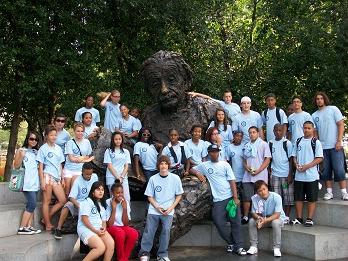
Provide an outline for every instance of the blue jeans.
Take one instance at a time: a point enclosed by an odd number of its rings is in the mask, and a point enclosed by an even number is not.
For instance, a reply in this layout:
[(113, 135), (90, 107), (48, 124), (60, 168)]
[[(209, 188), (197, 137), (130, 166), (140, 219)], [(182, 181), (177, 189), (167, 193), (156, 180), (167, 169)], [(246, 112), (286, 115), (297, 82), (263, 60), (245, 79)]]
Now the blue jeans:
[(36, 207), (37, 193), (36, 191), (23, 191), (23, 193), (27, 201), (26, 207), (25, 210), (30, 213), (33, 213)]
[[(345, 180), (345, 160), (344, 153), (343, 149), (342, 149), (338, 151), (334, 148), (330, 149), (324, 149), (323, 152), (324, 157), (323, 162), (324, 169), (323, 170), (322, 180), (325, 181), (332, 180), (334, 176), (334, 181), (338, 182), (344, 180)], [(333, 173), (334, 175), (332, 175), (332, 171)]]
[(152, 249), (154, 237), (160, 222), (161, 222), (162, 226), (159, 242), (159, 248), (156, 256), (163, 257), (168, 257), (168, 248), (170, 237), (170, 232), (173, 220), (173, 216), (169, 215), (165, 216), (164, 215), (160, 215), (148, 214), (147, 217), (145, 230), (144, 230), (141, 242), (141, 249), (138, 255), (142, 255), (145, 252), (150, 253), (151, 249)]

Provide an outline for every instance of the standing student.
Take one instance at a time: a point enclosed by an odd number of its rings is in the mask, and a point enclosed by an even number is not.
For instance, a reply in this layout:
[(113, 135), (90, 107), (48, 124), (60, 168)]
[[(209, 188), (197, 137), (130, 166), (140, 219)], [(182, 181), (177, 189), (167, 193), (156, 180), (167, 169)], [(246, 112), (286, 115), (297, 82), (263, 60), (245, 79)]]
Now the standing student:
[(169, 171), (181, 177), (184, 176), (188, 175), (188, 173), (190, 166), (186, 156), (188, 154), (186, 145), (183, 142), (179, 141), (179, 133), (176, 129), (172, 129), (170, 130), (169, 131), (169, 137), (170, 141), (166, 147), (162, 150), (162, 155), (164, 155), (168, 156), (171, 162)]
[(57, 114), (54, 119), (54, 126), (56, 130), (57, 134), (56, 143), (61, 148), (64, 153), (65, 150), (65, 145), (70, 139), (70, 134), (64, 129), (66, 121), (66, 119), (65, 115), (61, 114)]
[(287, 131), (287, 124), (288, 122), (287, 117), (284, 111), (276, 106), (276, 98), (275, 94), (271, 93), (270, 93), (266, 95), (265, 100), (267, 105), (267, 109), (264, 110), (261, 114), (263, 122), (266, 127), (266, 139), (268, 142), (276, 137), (274, 136), (273, 132), (273, 128), (275, 124), (279, 123), (282, 125), (283, 131), (283, 135), (285, 138)]
[(134, 117), (129, 114), (129, 108), (127, 105), (123, 104), (120, 106), (121, 116), (122, 116), (118, 121), (116, 126), (116, 130), (120, 131), (128, 141), (130, 141), (133, 146), (136, 142), (136, 138), (138, 137), (138, 133), (140, 129), (137, 121)]
[(295, 112), (288, 117), (289, 126), (288, 139), (292, 142), (293, 146), (296, 142), (296, 140), (304, 135), (303, 130), (303, 126), (304, 122), (309, 121), (313, 122), (312, 119), (311, 115), (309, 113), (302, 110), (302, 98), (299, 96), (294, 96), (292, 100), (293, 107)]
[[(212, 127), (208, 129), (206, 133), (206, 147), (207, 149), (210, 145), (214, 144), (218, 146), (220, 150), (219, 153), (219, 160), (222, 161), (226, 161), (225, 152), (225, 150), (222, 144), (223, 144), (222, 137), (219, 133), (218, 129), (216, 127)], [(210, 160), (209, 155), (208, 153), (207, 160)]]
[(157, 173), (157, 166), (156, 168), (157, 158), (159, 153), (162, 149), (162, 145), (154, 142), (152, 138), (152, 134), (150, 130), (144, 127), (139, 132), (139, 141), (135, 144), (133, 153), (134, 157), (134, 164), (136, 176), (140, 178), (141, 169), (140, 168), (140, 163), (146, 180), (147, 182), (151, 177)]
[(196, 96), (212, 100), (218, 103), (227, 113), (230, 120), (231, 121), (233, 121), (234, 117), (240, 113), (242, 113), (238, 104), (232, 102), (232, 91), (228, 89), (224, 91), (223, 96), (223, 101), (211, 98), (211, 97), (200, 93), (194, 92), (190, 92), (188, 93), (194, 97)]
[(232, 131), (239, 130), (243, 132), (243, 144), (247, 143), (250, 140), (248, 131), (251, 126), (256, 126), (259, 130), (259, 135), (263, 140), (263, 131), (262, 127), (263, 123), (262, 124), (262, 119), (259, 113), (250, 109), (251, 107), (251, 100), (249, 97), (245, 96), (241, 99), (241, 102), (242, 112), (236, 116), (233, 122), (232, 123)]
[(271, 184), (274, 192), (282, 196), (283, 203), (284, 209), (286, 216), (284, 220), (286, 224), (290, 222), (289, 218), (291, 207), (294, 203), (293, 175), (291, 153), (292, 155), (292, 143), (283, 136), (284, 130), (281, 124), (278, 123), (274, 125), (274, 133), (275, 139), (269, 141), (269, 145), (272, 157), (270, 168), (271, 178)]
[(245, 171), (243, 178), (243, 207), (244, 215), (242, 219), (242, 224), (248, 223), (248, 214), (250, 207), (251, 198), (254, 194), (254, 183), (259, 180), (262, 180), (268, 183), (268, 173), (267, 168), (270, 162), (271, 156), (270, 150), (268, 144), (259, 137), (259, 129), (255, 126), (251, 126), (249, 130), (250, 141), (245, 144), (243, 151), (244, 160), (243, 160)]
[(191, 136), (191, 139), (186, 140), (184, 143), (186, 144), (188, 151), (188, 155), (186, 155), (189, 160), (190, 167), (198, 165), (204, 161), (205, 161), (207, 156), (206, 144), (202, 139), (201, 141), (202, 131), (202, 126), (198, 125), (193, 125), (191, 128), (190, 132)]
[(114, 183), (111, 188), (112, 193), (112, 197), (106, 201), (107, 206), (106, 210), (107, 220), (108, 218), (107, 225), (108, 225), (107, 230), (114, 240), (116, 249), (116, 256), (118, 261), (129, 261), (131, 253), (139, 236), (139, 234), (137, 230), (129, 226), (130, 216), (130, 206), (125, 198), (124, 198), (122, 185), (119, 183)]
[(348, 194), (346, 189), (347, 185), (345, 175), (345, 158), (343, 149), (344, 119), (340, 110), (335, 106), (331, 106), (328, 96), (323, 92), (318, 92), (315, 96), (315, 105), (319, 108), (312, 116), (318, 135), (320, 142), (322, 143), (324, 156), (323, 165), (324, 168), (322, 178), (325, 182), (327, 192), (324, 196), (324, 200), (329, 200), (333, 198), (332, 188), (333, 186), (333, 175), (334, 177), (334, 181), (338, 182), (341, 190), (341, 198), (344, 200), (348, 200)]
[(38, 171), (38, 164), (36, 160), (36, 156), (40, 145), (40, 141), (39, 136), (35, 131), (29, 131), (26, 137), (22, 148), (18, 149), (16, 152), (14, 160), (14, 168), (18, 168), (23, 165), (25, 169), (25, 172), (23, 188), (23, 193), (27, 201), (25, 209), (23, 213), (19, 228), (16, 234), (23, 235), (27, 235), (36, 234), (41, 232), (41, 230), (32, 227), (33, 215), (36, 207), (37, 195), (40, 188), (39, 176)]
[(114, 132), (116, 129), (118, 122), (118, 121), (121, 117), (120, 106), (119, 101), (120, 103), (120, 98), (121, 96), (119, 91), (117, 90), (112, 90), (100, 103), (101, 108), (105, 108), (105, 112), (104, 127), (112, 132)]
[(242, 182), (245, 170), (244, 168), (243, 159), (243, 150), (244, 146), (242, 143), (243, 136), (243, 132), (241, 131), (235, 131), (233, 134), (233, 140), (231, 144), (226, 148), (225, 156), (232, 168), (234, 174), (236, 178), (236, 182), (238, 194), (238, 198), (242, 201), (242, 193), (243, 189)]
[(91, 156), (92, 152), (91, 144), (89, 140), (83, 137), (84, 133), (84, 125), (81, 123), (76, 123), (74, 126), (74, 138), (70, 140), (66, 143), (65, 149), (66, 161), (64, 167), (65, 192), (68, 197), (71, 187), (77, 177), (81, 175), (83, 163), (92, 161), (94, 158), (94, 156)]
[[(44, 133), (46, 143), (42, 146), (40, 148), (36, 159), (39, 163), (39, 170), (40, 184), (43, 196), (42, 203), (42, 208), (43, 222), (47, 231), (52, 230), (54, 226), (52, 225), (51, 220), (52, 216), (60, 209), (63, 207), (67, 200), (64, 191), (65, 184), (62, 173), (62, 164), (64, 161), (64, 156), (63, 152), (59, 146), (55, 144), (57, 137), (57, 132), (54, 126), (48, 125), (45, 130)], [(57, 203), (49, 210), (49, 205), (51, 201), (52, 194), (53, 192), (57, 199)]]
[(82, 122), (84, 126), (84, 138), (88, 139), (88, 140), (92, 141), (96, 139), (99, 133), (99, 127), (98, 127), (92, 123), (92, 115), (90, 112), (86, 111), (87, 112), (82, 113)]
[(94, 100), (93, 96), (89, 95), (85, 97), (85, 106), (77, 110), (75, 116), (75, 122), (82, 122), (83, 117), (82, 114), (86, 112), (90, 112), (92, 115), (92, 125), (96, 126), (99, 122), (100, 124), (100, 114), (98, 110), (93, 107), (94, 105)]
[(292, 224), (303, 224), (303, 205), (305, 199), (308, 203), (308, 213), (306, 222), (304, 224), (306, 226), (313, 226), (314, 224), (313, 219), (316, 207), (316, 202), (318, 198), (318, 181), (319, 179), (318, 164), (323, 161), (323, 151), (321, 142), (314, 137), (314, 124), (310, 121), (306, 121), (303, 126), (304, 136), (297, 140), (294, 146), (292, 155), (296, 169), (294, 185), (294, 195), (296, 211), (296, 216), (297, 218), (292, 221)]
[(252, 255), (258, 253), (258, 231), (266, 227), (272, 227), (273, 237), (273, 251), (275, 257), (281, 257), (281, 253), (280, 249), (281, 245), (281, 228), (283, 227), (285, 216), (282, 206), (282, 201), (280, 195), (274, 192), (269, 192), (267, 184), (262, 180), (260, 180), (255, 183), (255, 189), (257, 193), (252, 198), (252, 208), (251, 213), (252, 217), (249, 223), (249, 234), (251, 246), (247, 252), (247, 253)]
[(81, 201), (85, 200), (88, 196), (92, 185), (95, 182), (99, 180), (97, 174), (93, 173), (93, 165), (89, 162), (85, 162), (82, 167), (82, 175), (77, 177), (77, 178), (72, 186), (70, 193), (68, 197), (69, 201), (65, 204), (61, 211), (58, 223), (54, 233), (54, 238), (59, 240), (62, 239), (62, 232), (61, 230), (64, 223), (70, 212), (71, 216), (78, 216)]
[(128, 174), (129, 164), (131, 164), (130, 154), (128, 150), (123, 147), (124, 143), (124, 137), (122, 133), (117, 131), (112, 134), (111, 139), (111, 147), (105, 151), (104, 156), (104, 164), (107, 164), (106, 179), (106, 184), (108, 188), (111, 196), (111, 186), (116, 182), (114, 181), (119, 180), (123, 187), (125, 198), (129, 204), (130, 200), (130, 195), (128, 181)]
[(232, 134), (232, 129), (231, 125), (228, 124), (228, 120), (226, 115), (225, 117), (225, 111), (222, 109), (217, 109), (215, 113), (214, 120), (215, 121), (212, 121), (208, 127), (208, 129), (212, 127), (214, 127), (218, 129), (218, 131), (222, 138), (222, 142), (223, 148), (226, 148), (231, 142), (233, 137)]
[[(241, 220), (239, 207), (240, 203), (238, 196), (237, 188), (235, 182), (235, 178), (231, 166), (226, 162), (219, 160), (219, 153), (220, 149), (216, 144), (208, 146), (209, 161), (204, 162), (190, 170), (190, 172), (198, 177), (200, 181), (205, 182), (206, 177), (210, 183), (213, 199), (212, 218), (221, 238), (225, 240), (227, 244), (227, 252), (235, 253), (239, 255), (246, 255), (246, 251), (242, 248), (243, 242), (243, 237), (241, 231)], [(236, 206), (235, 215), (233, 218), (226, 213), (226, 207), (232, 199)], [(230, 228), (225, 224), (230, 221)]]
[(140, 259), (142, 261), (150, 261), (150, 252), (152, 248), (155, 234), (160, 222), (162, 226), (159, 242), (159, 247), (157, 253), (157, 261), (169, 261), (168, 254), (168, 248), (170, 237), (170, 232), (175, 208), (180, 201), (184, 192), (183, 190), (181, 181), (179, 176), (173, 174), (168, 171), (170, 164), (170, 159), (166, 156), (163, 155), (158, 158), (157, 166), (159, 173), (151, 177), (146, 188), (145, 195), (148, 196), (149, 203), (148, 213), (146, 221), (146, 225), (141, 242), (141, 249), (139, 253)]
[(79, 237), (84, 244), (89, 246), (91, 249), (83, 260), (88, 261), (97, 260), (100, 256), (104, 255), (103, 261), (111, 261), (114, 251), (114, 242), (112, 238), (106, 229), (106, 204), (104, 186), (101, 180), (93, 183), (87, 199), (86, 199), (80, 203), (79, 216), (77, 227), (77, 232)]

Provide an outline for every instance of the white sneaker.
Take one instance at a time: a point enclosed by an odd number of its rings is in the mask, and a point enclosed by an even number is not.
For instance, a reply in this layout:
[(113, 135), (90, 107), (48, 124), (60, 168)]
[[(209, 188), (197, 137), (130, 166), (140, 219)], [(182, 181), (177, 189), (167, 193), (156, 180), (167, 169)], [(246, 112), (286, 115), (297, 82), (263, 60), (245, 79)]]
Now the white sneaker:
[(348, 199), (348, 193), (342, 193), (342, 200), (347, 201)]
[(247, 252), (248, 255), (253, 255), (258, 253), (258, 251), (257, 247), (253, 246), (251, 246)]
[(274, 248), (274, 257), (281, 257), (281, 252), (279, 248)]
[(167, 257), (157, 257), (157, 261), (169, 261), (171, 260)]
[(287, 215), (284, 219), (284, 224), (289, 224), (290, 223), (290, 219)]
[(333, 199), (333, 193), (330, 193), (328, 192), (324, 195), (323, 200), (329, 200)]

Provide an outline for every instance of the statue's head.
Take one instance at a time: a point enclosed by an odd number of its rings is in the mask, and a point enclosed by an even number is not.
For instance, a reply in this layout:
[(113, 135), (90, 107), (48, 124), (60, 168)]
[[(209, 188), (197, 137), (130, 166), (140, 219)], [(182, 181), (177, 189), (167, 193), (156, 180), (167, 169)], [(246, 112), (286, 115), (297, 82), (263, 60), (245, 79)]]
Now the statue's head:
[(163, 51), (159, 51), (149, 58), (143, 63), (141, 74), (145, 82), (145, 86), (151, 94), (157, 101), (163, 110), (168, 111), (174, 111), (178, 106), (180, 100), (183, 100), (186, 91), (188, 90), (192, 83), (192, 72), (188, 64), (185, 62), (180, 54), (173, 52)]

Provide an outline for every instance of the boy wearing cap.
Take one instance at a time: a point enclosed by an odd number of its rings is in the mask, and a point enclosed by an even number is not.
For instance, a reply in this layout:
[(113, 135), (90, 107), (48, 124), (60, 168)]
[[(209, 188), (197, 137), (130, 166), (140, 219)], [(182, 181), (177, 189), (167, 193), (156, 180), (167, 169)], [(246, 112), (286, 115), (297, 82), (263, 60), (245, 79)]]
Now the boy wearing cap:
[[(213, 204), (212, 213), (213, 221), (220, 235), (227, 243), (227, 252), (234, 253), (241, 255), (246, 255), (246, 251), (242, 248), (243, 238), (241, 231), (240, 216), (240, 211), (239, 207), (240, 203), (236, 186), (235, 179), (231, 166), (226, 161), (219, 161), (219, 154), (220, 150), (218, 146), (213, 144), (208, 147), (208, 152), (210, 160), (202, 163), (190, 170), (190, 173), (196, 175), (201, 182), (206, 182), (206, 178), (208, 179), (211, 189), (213, 197)], [(226, 213), (226, 207), (232, 199), (236, 205), (235, 216), (232, 217)], [(229, 221), (231, 225), (230, 228), (225, 224)]]
[(249, 97), (245, 96), (241, 99), (241, 105), (242, 111), (240, 114), (236, 115), (235, 119), (232, 123), (232, 131), (239, 130), (243, 131), (243, 144), (247, 143), (250, 140), (248, 131), (251, 126), (256, 126), (259, 130), (260, 136), (263, 140), (263, 130), (262, 128), (263, 124), (262, 119), (259, 113), (250, 109), (251, 107), (251, 100)]

